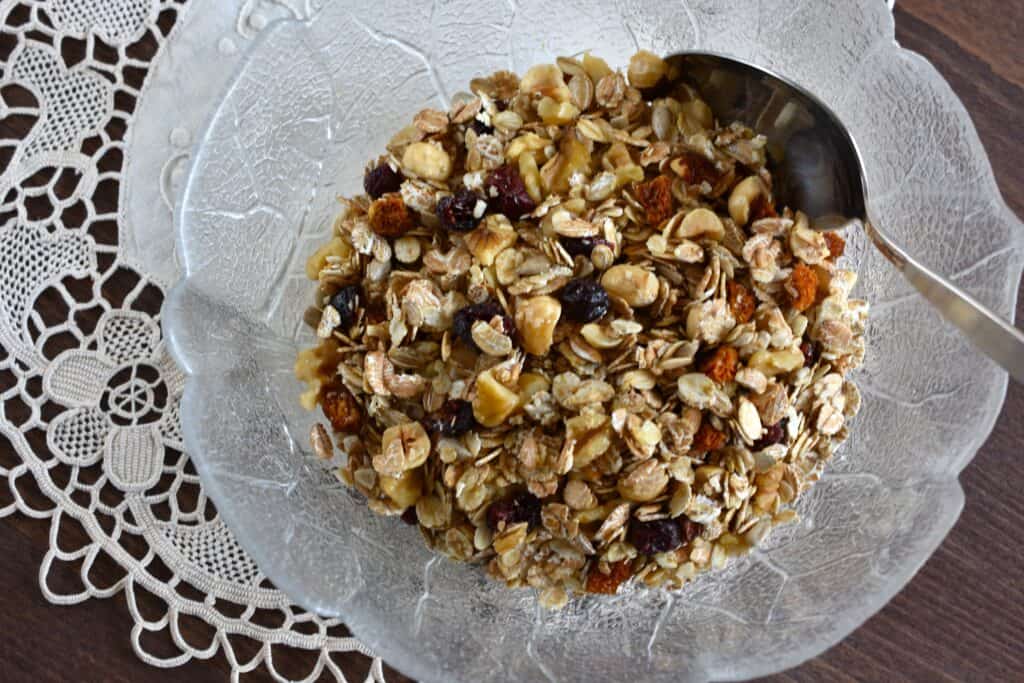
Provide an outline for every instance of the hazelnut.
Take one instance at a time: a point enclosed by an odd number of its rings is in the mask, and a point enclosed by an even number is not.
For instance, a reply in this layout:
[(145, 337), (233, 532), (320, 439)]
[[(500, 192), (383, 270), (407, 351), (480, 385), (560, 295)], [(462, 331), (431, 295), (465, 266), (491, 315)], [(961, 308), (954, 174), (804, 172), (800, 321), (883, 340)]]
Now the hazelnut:
[(410, 172), (423, 179), (437, 181), (444, 181), (451, 175), (452, 163), (450, 156), (440, 145), (427, 142), (415, 142), (407, 147), (402, 158), (403, 169)]
[(519, 394), (500, 383), (494, 376), (492, 370), (488, 370), (478, 375), (476, 382), (476, 393), (472, 402), (474, 416), (479, 423), (486, 427), (495, 427), (503, 423), (519, 405)]
[(423, 481), (423, 473), (421, 469), (413, 469), (404, 472), (397, 477), (380, 475), (380, 489), (401, 508), (407, 508), (415, 505), (422, 495)]
[(546, 354), (552, 345), (554, 332), (561, 313), (561, 305), (559, 301), (549, 296), (538, 296), (521, 302), (517, 307), (515, 319), (517, 328), (520, 332), (523, 347), (528, 353), (538, 356), (542, 356)]
[(500, 252), (513, 245), (517, 241), (518, 236), (510, 221), (502, 214), (493, 214), (486, 217), (477, 228), (466, 234), (465, 239), (466, 246), (479, 263), (484, 266), (491, 266)]

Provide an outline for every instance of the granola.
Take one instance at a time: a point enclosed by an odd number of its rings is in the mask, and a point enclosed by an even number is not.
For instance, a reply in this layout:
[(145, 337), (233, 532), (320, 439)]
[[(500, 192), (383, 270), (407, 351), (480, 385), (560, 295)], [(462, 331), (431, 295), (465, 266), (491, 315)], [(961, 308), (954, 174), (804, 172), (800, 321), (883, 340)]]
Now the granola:
[(624, 583), (675, 588), (763, 542), (773, 526), (796, 518), (789, 505), (818, 479), (861, 401), (847, 375), (863, 361), (867, 304), (849, 297), (857, 276), (836, 263), (846, 244), (840, 235), (815, 232), (798, 208), (776, 206), (765, 150), (768, 141), (740, 124), (716, 121), (696, 91), (677, 82), (669, 64), (643, 51), (632, 58), (625, 75), (590, 54), (533, 67), (521, 78), (506, 71), (475, 80), (449, 111), (423, 110), (387, 144), (387, 153), (367, 166), (363, 195), (344, 199), (330, 240), (310, 258), (306, 273), (318, 283), (315, 305), (305, 317), (317, 331), (318, 344), (299, 355), (295, 374), (307, 384), (303, 405), (322, 409), (334, 437), (318, 424), (310, 438), (318, 458), (345, 455), (339, 478), (364, 494), (372, 510), (417, 524), (428, 545), (456, 559), (482, 563), (489, 574), (513, 587), (533, 586), (545, 606), (560, 608), (573, 593), (616, 593)]

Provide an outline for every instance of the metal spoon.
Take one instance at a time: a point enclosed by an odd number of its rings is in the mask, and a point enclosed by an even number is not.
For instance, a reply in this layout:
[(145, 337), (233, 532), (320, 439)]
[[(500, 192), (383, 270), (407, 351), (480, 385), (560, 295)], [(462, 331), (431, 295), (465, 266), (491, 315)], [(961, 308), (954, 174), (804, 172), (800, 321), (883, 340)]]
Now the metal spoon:
[(1024, 334), (953, 284), (916, 261), (873, 224), (868, 218), (864, 167), (858, 148), (845, 126), (825, 104), (802, 87), (757, 66), (712, 53), (682, 53), (668, 57), (672, 73), (679, 74), (698, 89), (716, 117), (722, 121), (740, 121), (769, 139), (768, 156), (772, 166), (775, 196), (781, 204), (802, 209), (812, 220), (813, 227), (822, 230), (864, 226), (876, 247), (936, 309), (984, 353), (1005, 369), (1015, 380), (1024, 384)]

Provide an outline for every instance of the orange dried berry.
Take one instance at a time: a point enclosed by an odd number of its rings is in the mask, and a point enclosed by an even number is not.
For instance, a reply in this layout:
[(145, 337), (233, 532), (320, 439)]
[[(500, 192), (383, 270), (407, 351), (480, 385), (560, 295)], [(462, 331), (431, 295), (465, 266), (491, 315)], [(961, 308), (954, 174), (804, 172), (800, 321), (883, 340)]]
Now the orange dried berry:
[(709, 423), (705, 421), (701, 425), (693, 439), (692, 446), (692, 451), (705, 452), (709, 452), (721, 449), (727, 443), (727, 437), (725, 433), (714, 428)]
[(673, 199), (671, 189), (672, 180), (669, 176), (663, 175), (648, 182), (636, 185), (636, 198), (645, 209), (647, 223), (651, 226), (656, 226), (673, 215)]
[(779, 216), (771, 199), (763, 194), (756, 198), (750, 207), (750, 221), (755, 221), (766, 218), (774, 218)]
[(738, 352), (735, 348), (728, 346), (719, 346), (700, 365), (699, 370), (716, 382), (723, 384), (732, 380), (736, 374), (739, 357)]
[(392, 238), (402, 236), (415, 226), (413, 217), (399, 194), (386, 194), (372, 203), (369, 209), (368, 216), (371, 227), (375, 233), (384, 237)]
[(845, 239), (835, 232), (825, 232), (823, 235), (829, 250), (829, 260), (835, 260), (839, 258), (844, 254), (846, 243)]
[(805, 311), (813, 305), (815, 301), (818, 287), (818, 277), (814, 269), (799, 261), (793, 269), (792, 273), (786, 282), (785, 289), (790, 298), (791, 306), (800, 311)]
[(321, 409), (335, 431), (347, 433), (357, 433), (360, 429), (362, 420), (360, 410), (357, 402), (350, 392), (342, 385), (330, 385), (323, 389), (320, 396)]
[(688, 185), (698, 185), (706, 181), (712, 186), (716, 185), (723, 175), (711, 161), (702, 155), (694, 152), (684, 152), (677, 162), (673, 167), (679, 174), (681, 179)]
[(590, 593), (613, 595), (617, 593), (619, 586), (631, 577), (631, 564), (629, 560), (622, 561), (611, 564), (609, 574), (604, 574), (594, 565), (588, 574), (586, 584), (586, 591)]
[(756, 300), (749, 290), (743, 285), (734, 281), (727, 281), (727, 298), (730, 309), (738, 324), (743, 324), (749, 322), (753, 317), (756, 307)]

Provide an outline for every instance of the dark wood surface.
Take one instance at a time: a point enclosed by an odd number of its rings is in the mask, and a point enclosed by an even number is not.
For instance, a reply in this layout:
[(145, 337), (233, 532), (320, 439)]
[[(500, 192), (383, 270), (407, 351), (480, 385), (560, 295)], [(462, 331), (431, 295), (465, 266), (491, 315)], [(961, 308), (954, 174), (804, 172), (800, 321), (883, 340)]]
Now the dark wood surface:
[[(838, 646), (800, 667), (769, 679), (773, 681), (1024, 681), (1024, 649), (1019, 638), (1024, 629), (1024, 580), (1020, 549), (1024, 544), (1024, 508), (1020, 492), (1024, 484), (1024, 387), (1011, 385), (1004, 410), (989, 440), (961, 478), (968, 499), (963, 515), (945, 542), (909, 585), (889, 605)], [(168, 670), (153, 669), (136, 658), (130, 645), (131, 622), (122, 596), (69, 607), (52, 606), (43, 599), (38, 586), (38, 568), (48, 545), (49, 523), (18, 516), (0, 523), (0, 681), (165, 681), (224, 682), (231, 670), (221, 657)], [(963, 99), (978, 128), (1010, 208), (1024, 217), (1024, 139), (1019, 121), (1024, 113), (1024, 3), (1019, 0), (898, 0), (897, 37), (903, 45), (928, 57)], [(279, 649), (274, 658), (281, 674), (294, 675), (310, 670), (310, 654)], [(353, 656), (340, 658), (352, 681), (363, 681), (368, 665), (366, 658)], [(0, 464), (13, 465), (9, 445), (0, 441)], [(203, 643), (209, 636), (196, 626), (185, 637)], [(99, 574), (113, 583), (120, 576), (112, 566)], [(248, 681), (270, 681), (263, 671), (242, 677)], [(1024, 303), (1018, 302), (1018, 320), (1024, 320)], [(0, 491), (0, 505), (10, 501)], [(394, 673), (389, 680), (406, 680)]]

